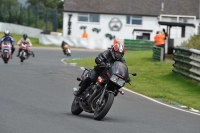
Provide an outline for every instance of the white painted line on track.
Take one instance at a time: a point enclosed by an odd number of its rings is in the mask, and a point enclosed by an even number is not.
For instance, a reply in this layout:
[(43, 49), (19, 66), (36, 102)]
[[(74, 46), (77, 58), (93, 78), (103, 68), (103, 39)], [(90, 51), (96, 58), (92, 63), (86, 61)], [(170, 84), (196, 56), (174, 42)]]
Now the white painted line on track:
[(64, 59), (61, 59), (61, 63), (62, 62), (66, 65), (68, 64), (65, 62), (66, 58), (62, 58)]
[[(189, 111), (182, 109), (172, 106), (169, 105), (156, 100), (152, 98), (146, 96), (133, 91), (128, 89), (124, 87), (122, 89), (126, 90), (127, 91), (142, 97), (152, 101), (154, 102), (168, 107), (181, 111), (193, 114), (200, 116), (200, 114), (198, 113), (194, 113), (196, 112), (200, 112), (198, 110), (192, 109), (191, 110), (191, 111)], [(62, 61), (66, 66), (67, 63), (63, 60), (66, 60), (66, 58), (62, 58), (64, 59), (61, 59), (61, 63)], [(84, 70), (84, 67), (80, 67), (81, 70)], [(192, 110), (194, 112), (191, 112)]]
[(80, 67), (81, 70), (85, 70), (85, 68), (84, 67)]
[(67, 63), (71, 66), (76, 66), (77, 63)]
[(121, 89), (123, 89), (129, 92), (133, 93), (137, 95), (145, 98), (152, 101), (160, 104), (171, 108), (185, 112), (193, 114), (200, 116), (200, 114), (198, 113), (193, 112), (185, 110), (172, 106), (169, 105), (158, 101), (154, 99), (141, 94), (135, 92), (128, 89), (124, 87)]

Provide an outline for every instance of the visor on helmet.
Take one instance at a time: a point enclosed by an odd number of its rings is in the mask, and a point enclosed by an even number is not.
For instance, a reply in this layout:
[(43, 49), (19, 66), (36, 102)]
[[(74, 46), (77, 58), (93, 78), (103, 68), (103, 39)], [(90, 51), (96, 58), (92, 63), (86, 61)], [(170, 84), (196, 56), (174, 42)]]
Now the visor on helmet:
[(123, 54), (119, 52), (116, 51), (114, 52), (115, 56), (116, 59), (121, 59), (123, 56)]

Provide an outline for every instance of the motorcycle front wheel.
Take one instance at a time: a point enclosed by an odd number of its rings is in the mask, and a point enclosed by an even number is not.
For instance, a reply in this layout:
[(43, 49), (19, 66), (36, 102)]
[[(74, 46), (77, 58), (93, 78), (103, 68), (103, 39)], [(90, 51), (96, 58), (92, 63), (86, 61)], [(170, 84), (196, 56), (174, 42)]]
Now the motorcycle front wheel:
[[(110, 109), (113, 103), (114, 99), (114, 94), (112, 93), (106, 93), (102, 101), (102, 103), (96, 105), (94, 113), (94, 119), (96, 120), (100, 120), (104, 118)], [(97, 101), (98, 103), (98, 100)]]
[(5, 64), (9, 63), (8, 62), (8, 57), (7, 59), (8, 53), (7, 52), (3, 52), (3, 59)]
[(84, 110), (80, 107), (78, 99), (76, 96), (73, 101), (71, 106), (71, 110), (72, 114), (77, 115), (78, 115)]
[(25, 55), (24, 51), (21, 51), (20, 54), (20, 62), (23, 62), (25, 58), (24, 57), (24, 53)]
[(4, 63), (7, 64), (8, 62), (8, 58), (4, 58)]

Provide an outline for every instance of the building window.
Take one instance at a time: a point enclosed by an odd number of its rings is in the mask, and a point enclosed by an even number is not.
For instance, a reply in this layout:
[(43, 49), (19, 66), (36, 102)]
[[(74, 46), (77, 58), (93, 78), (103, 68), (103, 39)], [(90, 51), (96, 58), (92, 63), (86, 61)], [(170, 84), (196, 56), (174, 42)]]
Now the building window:
[(81, 13), (79, 14), (78, 15), (78, 21), (81, 22), (99, 22), (100, 18), (100, 15), (98, 14), (87, 14)]
[(142, 25), (142, 17), (140, 16), (127, 16), (126, 18), (126, 22), (127, 24), (136, 25)]

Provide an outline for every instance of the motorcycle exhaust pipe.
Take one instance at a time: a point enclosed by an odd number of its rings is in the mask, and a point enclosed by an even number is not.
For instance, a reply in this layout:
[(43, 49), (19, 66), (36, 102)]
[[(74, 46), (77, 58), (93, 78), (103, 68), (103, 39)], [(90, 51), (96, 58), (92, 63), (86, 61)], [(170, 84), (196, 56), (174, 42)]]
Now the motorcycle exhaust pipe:
[(90, 103), (92, 99), (96, 96), (97, 92), (96, 94), (97, 90), (94, 90), (93, 94), (91, 96), (88, 101), (88, 103)]

